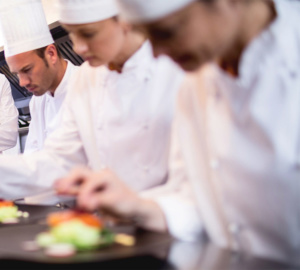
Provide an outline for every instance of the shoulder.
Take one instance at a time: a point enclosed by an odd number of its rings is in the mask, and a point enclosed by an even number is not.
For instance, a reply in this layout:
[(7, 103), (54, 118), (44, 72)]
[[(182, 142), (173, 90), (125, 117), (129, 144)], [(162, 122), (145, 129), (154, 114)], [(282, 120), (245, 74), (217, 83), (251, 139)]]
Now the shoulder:
[(3, 81), (7, 81), (7, 79), (4, 74), (0, 73), (0, 81), (2, 82)]
[(76, 68), (72, 74), (68, 84), (68, 95), (72, 100), (76, 96), (80, 97), (88, 95), (92, 91), (96, 91), (103, 83), (103, 78), (107, 74), (107, 70), (109, 70), (104, 66), (96, 67), (92, 67), (87, 63), (89, 62), (85, 62), (81, 65), (76, 67)]
[(271, 40), (272, 44), (270, 44), (265, 52), (266, 53), (267, 61), (266, 62), (270, 64), (278, 64), (287, 68), (287, 70), (292, 70), (299, 69), (300, 63), (300, 25), (299, 21), (300, 17), (300, 5), (298, 1), (292, 0), (287, 1), (285, 0), (276, 0), (275, 5), (277, 13), (277, 17), (270, 27), (269, 33), (272, 38)]
[(85, 62), (80, 66), (76, 67), (72, 76), (72, 80), (73, 86), (84, 85), (88, 85), (95, 84), (103, 74), (107, 72), (107, 68), (104, 66), (96, 67), (92, 67), (87, 63), (89, 62)]
[(159, 66), (161, 68), (165, 69), (166, 72), (170, 74), (173, 74), (184, 75), (185, 73), (172, 59), (167, 56), (163, 55), (156, 58), (155, 57), (156, 65)]
[(4, 74), (0, 73), (0, 87), (4, 86), (5, 85), (9, 85), (9, 81), (8, 80)]
[(186, 73), (172, 60), (169, 57), (165, 56), (160, 56), (156, 58), (155, 59), (153, 55), (152, 66), (152, 72), (154, 80), (162, 87), (168, 89), (172, 89), (177, 91), (182, 83), (186, 75)]

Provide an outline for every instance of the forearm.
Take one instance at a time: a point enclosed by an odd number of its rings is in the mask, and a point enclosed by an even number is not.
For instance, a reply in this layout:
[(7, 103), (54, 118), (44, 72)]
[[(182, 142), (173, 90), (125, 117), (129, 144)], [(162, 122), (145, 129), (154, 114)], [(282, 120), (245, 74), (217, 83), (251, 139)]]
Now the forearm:
[(142, 228), (149, 230), (151, 230), (161, 232), (166, 232), (167, 230), (167, 224), (164, 213), (160, 207), (155, 201), (146, 199), (141, 199), (141, 201), (136, 205), (137, 207), (135, 211), (134, 212), (133, 218), (137, 225)]
[(14, 199), (21, 198), (28, 196), (34, 195), (51, 187), (54, 181), (59, 177), (63, 176), (66, 172), (56, 159), (45, 153), (33, 153), (35, 154), (24, 156), (25, 155), (5, 156), (0, 156), (0, 177), (1, 181), (0, 190), (0, 198)]

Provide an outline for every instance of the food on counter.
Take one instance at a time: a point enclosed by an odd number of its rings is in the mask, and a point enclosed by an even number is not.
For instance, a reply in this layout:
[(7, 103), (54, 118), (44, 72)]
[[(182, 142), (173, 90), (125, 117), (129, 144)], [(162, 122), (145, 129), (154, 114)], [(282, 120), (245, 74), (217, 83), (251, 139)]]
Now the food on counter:
[[(47, 219), (47, 223), (49, 226), (49, 231), (38, 234), (36, 240), (40, 247), (45, 248), (47, 252), (53, 254), (53, 247), (55, 255), (55, 247), (59, 244), (65, 244), (72, 245), (74, 249), (80, 251), (85, 250), (89, 250), (109, 245), (115, 242), (115, 236), (113, 232), (104, 227), (100, 218), (92, 214), (84, 212), (72, 210), (68, 210), (49, 214)], [(58, 249), (64, 248), (63, 245), (58, 245)], [(73, 254), (69, 248), (67, 254)]]
[(49, 246), (45, 249), (45, 254), (52, 257), (68, 257), (73, 255), (76, 253), (76, 249), (75, 248), (72, 244), (66, 243), (56, 243), (58, 244), (53, 244)]
[(40, 249), (40, 248), (36, 241), (32, 241), (33, 240), (29, 241), (24, 241), (22, 244), (22, 249), (26, 251), (36, 251)]
[(0, 199), (0, 223), (16, 223), (18, 222), (20, 217), (26, 218), (30, 216), (29, 215), (28, 212), (23, 212), (18, 210), (18, 208), (14, 203), (13, 201)]

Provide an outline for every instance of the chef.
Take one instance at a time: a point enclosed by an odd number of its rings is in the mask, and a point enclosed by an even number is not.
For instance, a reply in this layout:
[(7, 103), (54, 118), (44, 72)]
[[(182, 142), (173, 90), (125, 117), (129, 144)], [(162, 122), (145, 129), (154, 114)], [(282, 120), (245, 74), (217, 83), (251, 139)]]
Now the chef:
[(44, 149), (26, 156), (19, 155), (13, 159), (0, 159), (0, 197), (14, 198), (38, 193), (47, 189), (58, 177), (62, 177), (74, 166), (79, 164), (88, 165), (91, 169), (108, 168), (112, 171), (123, 181), (137, 191), (147, 190), (166, 182), (168, 175), (168, 166), (170, 139), (170, 134), (177, 93), (184, 77), (184, 72), (166, 56), (157, 58), (153, 56), (151, 44), (146, 39), (143, 34), (118, 18), (118, 10), (114, 1), (110, 0), (78, 1), (72, 0), (58, 2), (59, 17), (62, 24), (67, 30), (73, 42), (75, 51), (81, 55), (86, 62), (74, 73), (66, 99), (61, 127), (50, 135), (46, 140)]
[(12, 148), (16, 145), (18, 137), (18, 111), (15, 106), (11, 91), (10, 83), (3, 74), (0, 74), (0, 153), (5, 150)]
[[(256, 256), (269, 258), (299, 265), (300, 239), (300, 74), (300, 42), (299, 7), (291, 1), (178, 0), (170, 1), (118, 0), (124, 18), (143, 27), (149, 35), (156, 54), (166, 53), (185, 70), (194, 71), (187, 80), (179, 95), (171, 166), (177, 169), (181, 157), (193, 193), (189, 192), (187, 182), (178, 179), (171, 169), (170, 186), (170, 190), (152, 199), (143, 199), (105, 170), (94, 172), (88, 169), (77, 170), (57, 183), (57, 190), (64, 194), (78, 194), (79, 207), (90, 210), (101, 208), (133, 219), (145, 228), (169, 232), (176, 237), (188, 240), (196, 239), (206, 234), (212, 242), (222, 247)], [(79, 189), (73, 184), (80, 180), (82, 184)]]
[(57, 128), (61, 121), (61, 117), (62, 105), (66, 95), (67, 84), (72, 74), (76, 68), (70, 61), (63, 59), (54, 42), (48, 27), (45, 17), (42, 4), (40, 0), (28, 1), (12, 0), (14, 1), (1, 1), (0, 16), (4, 40), (4, 49), (6, 61), (12, 73), (18, 76), (20, 86), (25, 88), (33, 94), (30, 103), (30, 108), (31, 120), (25, 146), (24, 153), (30, 153), (39, 150), (43, 148), (45, 139)]

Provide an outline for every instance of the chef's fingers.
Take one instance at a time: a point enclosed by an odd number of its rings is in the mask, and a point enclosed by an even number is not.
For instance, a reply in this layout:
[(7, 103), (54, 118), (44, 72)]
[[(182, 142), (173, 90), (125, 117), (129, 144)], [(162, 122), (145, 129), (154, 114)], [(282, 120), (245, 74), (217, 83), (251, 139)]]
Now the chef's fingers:
[(108, 185), (107, 181), (108, 179), (105, 173), (99, 172), (97, 173), (93, 173), (89, 175), (89, 178), (87, 182), (86, 180), (83, 186), (82, 184), (79, 194), (78, 193), (77, 203), (79, 207), (89, 211), (93, 211), (99, 208), (99, 196), (103, 196), (103, 193), (107, 192)]
[(60, 194), (77, 195), (82, 184), (89, 179), (89, 175), (91, 174), (91, 170), (90, 169), (86, 167), (81, 166), (74, 169), (66, 176), (62, 178), (57, 180), (54, 184), (54, 188), (55, 188), (58, 194)]
[(109, 170), (103, 170), (89, 176), (89, 181), (85, 182), (81, 187), (77, 199), (78, 206), (84, 209), (89, 211), (93, 211), (99, 209), (112, 213), (120, 217), (125, 217), (131, 216), (132, 212), (135, 211), (136, 205), (138, 201), (138, 196), (117, 177), (114, 173)]

